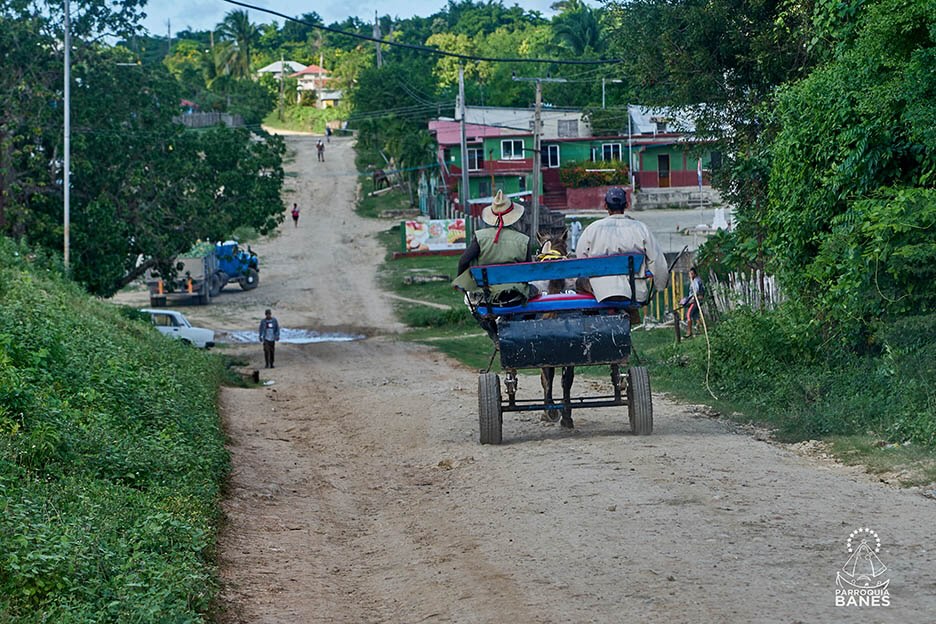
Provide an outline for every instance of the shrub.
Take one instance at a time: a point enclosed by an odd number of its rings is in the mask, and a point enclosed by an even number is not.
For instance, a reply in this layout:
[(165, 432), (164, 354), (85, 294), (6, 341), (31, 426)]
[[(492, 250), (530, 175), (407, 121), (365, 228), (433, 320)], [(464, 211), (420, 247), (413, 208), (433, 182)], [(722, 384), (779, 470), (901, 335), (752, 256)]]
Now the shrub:
[(564, 186), (571, 188), (596, 187), (600, 186), (623, 185), (630, 184), (628, 166), (620, 161), (601, 161), (590, 163), (577, 163), (560, 168), (560, 178)]
[[(710, 384), (718, 397), (747, 413), (752, 419), (773, 425), (782, 439), (798, 440), (838, 435), (867, 435), (895, 442), (912, 442), (932, 447), (936, 445), (936, 373), (931, 364), (936, 354), (936, 344), (929, 338), (936, 329), (936, 314), (920, 315), (880, 325), (868, 340), (875, 348), (864, 353), (855, 353), (824, 332), (822, 323), (804, 318), (805, 311), (788, 302), (775, 312), (738, 311), (727, 316), (718, 326), (710, 327), (711, 353)], [(679, 348), (681, 358), (670, 355), (656, 358), (655, 368), (684, 368), (680, 371), (667, 371), (666, 376), (704, 379), (709, 362), (700, 340)]]
[(202, 621), (215, 592), (210, 557), (218, 519), (217, 499), (227, 463), (216, 405), (217, 390), (223, 371), (219, 359), (164, 338), (133, 314), (92, 299), (4, 239), (0, 241), (0, 449), (0, 617), (4, 622), (49, 622)]

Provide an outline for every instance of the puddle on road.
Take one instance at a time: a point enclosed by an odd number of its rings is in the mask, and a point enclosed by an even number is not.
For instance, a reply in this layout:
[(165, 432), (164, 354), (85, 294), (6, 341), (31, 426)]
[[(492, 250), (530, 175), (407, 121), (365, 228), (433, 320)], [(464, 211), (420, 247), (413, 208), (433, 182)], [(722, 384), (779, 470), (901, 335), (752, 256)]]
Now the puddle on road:
[[(280, 328), (280, 343), (305, 344), (327, 342), (340, 342), (361, 340), (366, 337), (361, 334), (349, 334), (333, 332), (320, 332), (312, 330)], [(258, 339), (256, 331), (235, 331), (226, 333), (221, 337), (221, 342), (232, 343), (257, 343)]]

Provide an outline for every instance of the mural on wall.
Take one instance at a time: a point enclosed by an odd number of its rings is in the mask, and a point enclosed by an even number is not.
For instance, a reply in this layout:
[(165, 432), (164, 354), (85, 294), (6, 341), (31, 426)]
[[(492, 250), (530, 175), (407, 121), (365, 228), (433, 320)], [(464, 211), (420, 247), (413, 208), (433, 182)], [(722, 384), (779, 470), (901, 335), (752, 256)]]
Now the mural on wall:
[(464, 249), (466, 245), (466, 236), (465, 219), (433, 219), (422, 221), (404, 221), (405, 237), (405, 251), (409, 252), (420, 251), (438, 251), (458, 249)]

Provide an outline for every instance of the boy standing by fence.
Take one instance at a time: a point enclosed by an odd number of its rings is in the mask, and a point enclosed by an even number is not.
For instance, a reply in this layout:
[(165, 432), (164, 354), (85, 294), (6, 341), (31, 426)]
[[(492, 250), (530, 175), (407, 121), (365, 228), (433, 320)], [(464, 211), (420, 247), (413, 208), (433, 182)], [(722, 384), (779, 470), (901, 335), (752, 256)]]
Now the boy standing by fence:
[(690, 283), (690, 294), (682, 299), (680, 303), (686, 310), (686, 315), (687, 331), (686, 338), (691, 338), (693, 335), (693, 326), (699, 319), (701, 314), (700, 309), (700, 304), (705, 291), (703, 282), (699, 276), (695, 267), (690, 267), (689, 271)]

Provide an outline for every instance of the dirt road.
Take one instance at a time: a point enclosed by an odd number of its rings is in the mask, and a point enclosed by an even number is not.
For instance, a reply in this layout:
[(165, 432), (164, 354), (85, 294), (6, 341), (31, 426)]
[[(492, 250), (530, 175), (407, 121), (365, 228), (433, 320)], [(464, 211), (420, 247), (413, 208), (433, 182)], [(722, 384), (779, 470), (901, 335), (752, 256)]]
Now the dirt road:
[[(577, 414), (574, 434), (538, 422), (536, 418), (505, 415), (505, 446), (484, 448), (477, 443), (476, 374), (426, 347), (397, 341), (391, 301), (375, 290), (375, 268), (382, 255), (372, 234), (388, 226), (358, 219), (353, 212), (356, 181), (350, 140), (332, 139), (324, 163), (315, 162), (313, 137), (288, 137), (294, 158), (284, 202), (303, 209), (298, 229), (287, 221), (278, 236), (254, 245), (263, 263), (261, 286), (253, 292), (225, 294), (211, 306), (186, 309), (194, 319), (218, 328), (252, 330), (268, 305), (286, 328), (360, 331), (370, 337), (361, 341), (279, 346), (276, 369), (260, 372), (274, 384), (261, 389), (224, 389), (223, 415), (230, 438), (233, 472), (224, 505), (227, 521), (219, 546), (222, 582), (220, 621), (225, 624), (415, 622), (504, 623), (625, 622), (932, 622), (936, 617), (936, 551), (932, 533), (936, 506), (917, 491), (900, 491), (859, 474), (756, 439), (655, 395), (655, 433), (649, 437), (628, 436), (626, 412), (592, 409)], [(845, 542), (856, 528), (872, 528), (881, 539), (876, 558), (888, 568), (872, 581), (889, 580), (889, 607), (836, 607), (836, 574), (850, 557)], [(258, 345), (236, 346), (260, 369), (263, 355)], [(537, 379), (521, 379), (521, 393), (536, 392)], [(881, 570), (874, 558), (862, 558), (861, 569)]]

